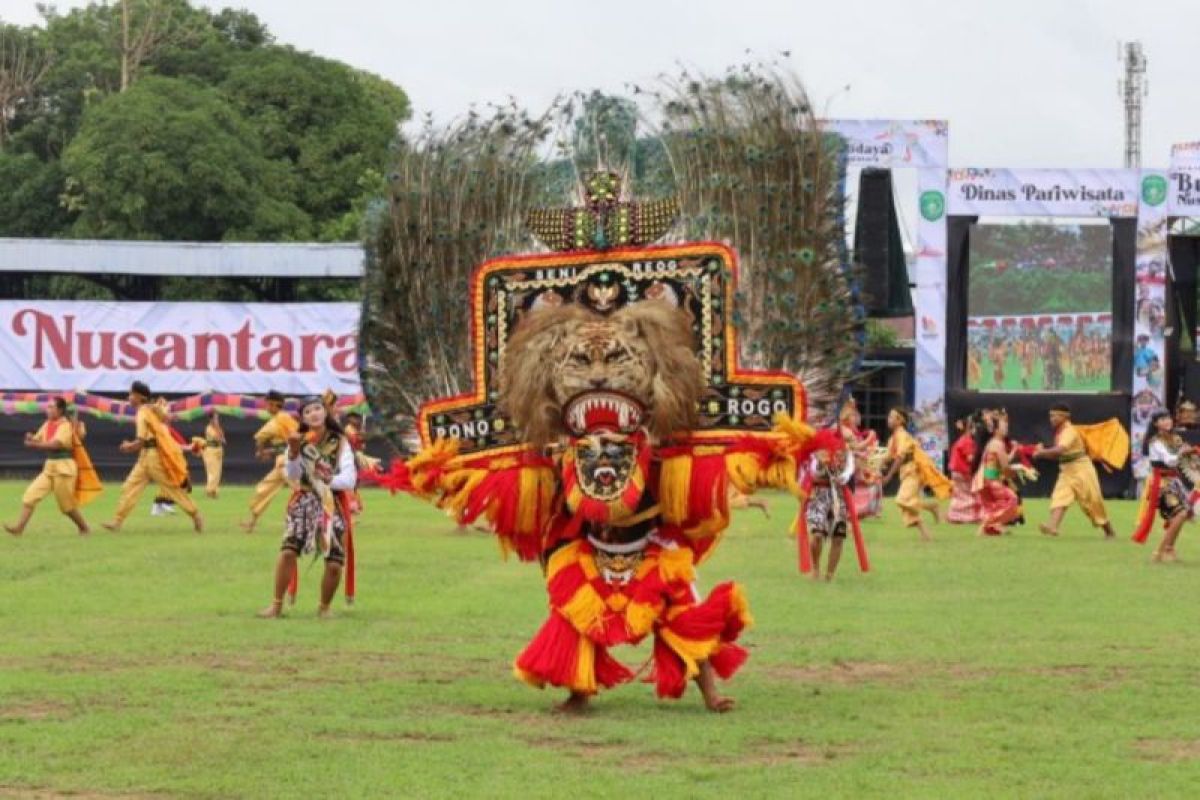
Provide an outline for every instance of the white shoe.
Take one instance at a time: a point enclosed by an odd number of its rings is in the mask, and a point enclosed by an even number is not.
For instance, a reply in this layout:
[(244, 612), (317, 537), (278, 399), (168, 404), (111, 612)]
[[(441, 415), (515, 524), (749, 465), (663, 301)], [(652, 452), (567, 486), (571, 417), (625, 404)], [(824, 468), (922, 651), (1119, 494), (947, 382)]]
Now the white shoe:
[(173, 504), (163, 504), (162, 514), (173, 514), (177, 513), (177, 507)]
[(150, 512), (152, 516), (160, 516), (166, 513), (160, 503), (153, 503)]

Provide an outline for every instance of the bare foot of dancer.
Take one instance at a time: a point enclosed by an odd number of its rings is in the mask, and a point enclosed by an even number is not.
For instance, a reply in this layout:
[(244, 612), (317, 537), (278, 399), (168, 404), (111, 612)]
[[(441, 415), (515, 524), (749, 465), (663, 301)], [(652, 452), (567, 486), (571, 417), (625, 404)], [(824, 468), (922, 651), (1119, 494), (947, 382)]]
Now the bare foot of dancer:
[(554, 710), (558, 713), (577, 715), (585, 713), (589, 710), (589, 696), (584, 693), (572, 691), (566, 700), (555, 706)]
[(333, 618), (333, 614), (329, 605), (319, 605), (317, 612), (317, 617), (320, 619), (329, 619)]
[(274, 619), (282, 617), (282, 600), (274, 600), (269, 606), (257, 613), (257, 617), (264, 619)]
[(256, 518), (252, 518), (248, 521), (243, 521), (239, 522), (239, 526), (243, 529), (246, 534), (253, 533), (257, 520)]
[(711, 665), (706, 661), (700, 665), (700, 673), (695, 679), (703, 697), (706, 708), (710, 711), (716, 713), (725, 713), (732, 710), (736, 704), (734, 699), (721, 696), (716, 689), (716, 677)]
[(114, 532), (119, 532), (121, 528), (120, 523), (113, 521), (111, 522), (106, 522), (102, 523), (102, 527), (109, 531)]
[(1038, 526), (1041, 533), (1047, 536), (1054, 537), (1058, 537), (1058, 531), (1050, 527), (1046, 523), (1042, 523)]
[(23, 529), (5, 524), (3, 525), (4, 529), (9, 533), (14, 536), (21, 536), (23, 533)]
[(198, 511), (193, 518), (193, 525), (195, 533), (202, 533), (204, 529), (204, 522), (201, 514)]

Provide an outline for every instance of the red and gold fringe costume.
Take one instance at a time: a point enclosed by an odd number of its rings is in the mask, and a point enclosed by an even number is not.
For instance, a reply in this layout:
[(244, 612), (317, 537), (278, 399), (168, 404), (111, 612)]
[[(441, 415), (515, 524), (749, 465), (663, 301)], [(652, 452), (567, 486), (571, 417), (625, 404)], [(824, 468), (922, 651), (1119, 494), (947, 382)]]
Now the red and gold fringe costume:
[[(706, 661), (720, 678), (731, 678), (748, 655), (735, 641), (752, 620), (744, 593), (735, 583), (720, 583), (702, 600), (694, 593), (695, 567), (707, 557), (729, 523), (729, 488), (748, 494), (760, 487), (773, 486), (797, 491), (796, 464), (812, 432), (805, 424), (781, 417), (773, 434), (715, 438), (681, 437), (656, 448), (640, 433), (631, 438), (638, 446), (633, 473), (621, 495), (604, 503), (578, 490), (571, 450), (550, 458), (523, 445), (503, 454), (459, 455), (456, 442), (441, 439), (404, 464), (393, 464), (391, 473), (369, 478), (381, 485), (431, 499), (463, 525), (484, 517), (493, 529), (505, 554), (514, 553), (523, 561), (543, 560), (549, 600), (549, 618), (514, 663), (516, 677), (534, 686), (554, 685), (587, 695), (629, 681), (635, 674), (609, 654), (610, 648), (654, 637), (651, 678), (660, 697), (678, 698)], [(587, 524), (623, 526), (644, 525), (649, 532), (645, 544), (619, 579), (609, 579), (599, 562), (612, 556), (586, 535)]]
[(742, 630), (753, 623), (741, 588), (733, 583), (720, 583), (701, 603), (691, 587), (695, 579), (692, 549), (685, 547), (666, 547), (654, 541), (647, 547), (632, 579), (627, 584), (605, 581), (597, 567), (595, 548), (584, 539), (560, 547), (547, 561), (546, 573), (551, 615), (513, 665), (516, 676), (532, 686), (554, 685), (589, 695), (631, 680), (635, 674), (608, 654), (611, 646), (638, 643), (648, 635), (654, 636), (652, 680), (660, 697), (678, 698), (683, 694), (688, 680), (698, 675), (700, 662), (708, 661), (721, 678), (731, 677), (746, 659), (748, 653), (735, 643)]

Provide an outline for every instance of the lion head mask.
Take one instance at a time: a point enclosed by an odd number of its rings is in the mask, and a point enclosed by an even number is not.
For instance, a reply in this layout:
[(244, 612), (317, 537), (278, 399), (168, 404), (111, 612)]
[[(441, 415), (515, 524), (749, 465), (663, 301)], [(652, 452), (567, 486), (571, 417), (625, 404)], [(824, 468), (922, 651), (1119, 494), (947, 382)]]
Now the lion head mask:
[(678, 309), (659, 301), (644, 301), (621, 308), (606, 317), (576, 305), (543, 308), (530, 313), (517, 327), (507, 343), (501, 375), (500, 406), (531, 444), (540, 447), (583, 427), (585, 412), (603, 420), (607, 411), (614, 429), (644, 425), (657, 440), (693, 426), (703, 385), (702, 367), (696, 355), (689, 317)]

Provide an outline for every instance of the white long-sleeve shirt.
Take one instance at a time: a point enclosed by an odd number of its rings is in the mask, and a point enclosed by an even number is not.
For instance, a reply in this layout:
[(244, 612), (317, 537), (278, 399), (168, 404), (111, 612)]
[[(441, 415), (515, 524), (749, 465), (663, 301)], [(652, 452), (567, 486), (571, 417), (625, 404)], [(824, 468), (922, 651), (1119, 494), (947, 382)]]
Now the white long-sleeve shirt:
[[(346, 439), (342, 438), (338, 451), (336, 467), (329, 482), (331, 491), (346, 491), (353, 490), (357, 483), (357, 471), (353, 451)], [(285, 465), (285, 475), (290, 481), (299, 482), (303, 476), (303, 468), (302, 457), (293, 458), (289, 456)]]
[[(845, 454), (845, 464), (841, 473), (833, 477), (837, 484), (842, 485), (847, 485), (854, 475), (855, 469), (854, 455), (848, 451)], [(811, 475), (815, 478), (823, 478), (825, 473), (824, 467), (815, 455), (811, 457), (808, 468)]]
[(1148, 456), (1151, 462), (1161, 464), (1169, 468), (1173, 468), (1177, 466), (1180, 456), (1177, 452), (1171, 451), (1161, 439), (1157, 437), (1149, 444)]

